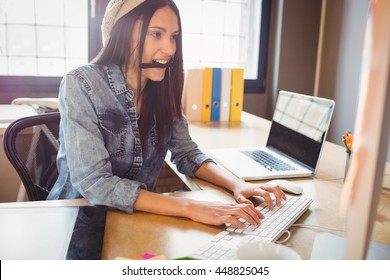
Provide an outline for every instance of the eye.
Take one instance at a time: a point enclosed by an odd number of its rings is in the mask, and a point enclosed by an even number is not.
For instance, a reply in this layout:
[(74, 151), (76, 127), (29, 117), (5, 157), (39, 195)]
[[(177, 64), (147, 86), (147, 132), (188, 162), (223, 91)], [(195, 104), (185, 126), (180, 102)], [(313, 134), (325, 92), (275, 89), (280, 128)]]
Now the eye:
[(149, 35), (153, 36), (153, 37), (158, 39), (161, 38), (162, 35), (160, 31), (154, 31), (149, 33), (151, 34)]
[(177, 40), (179, 36), (179, 34), (174, 34), (171, 36), (171, 40), (173, 41), (177, 41)]

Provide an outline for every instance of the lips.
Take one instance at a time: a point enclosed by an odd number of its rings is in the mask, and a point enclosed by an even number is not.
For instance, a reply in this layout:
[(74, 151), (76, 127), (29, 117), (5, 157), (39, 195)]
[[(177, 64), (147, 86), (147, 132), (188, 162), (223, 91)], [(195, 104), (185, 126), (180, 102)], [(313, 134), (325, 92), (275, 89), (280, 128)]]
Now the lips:
[(157, 59), (153, 59), (152, 62), (155, 63), (165, 65), (169, 63), (169, 60)]
[(153, 58), (152, 63), (142, 63), (140, 64), (140, 68), (146, 69), (147, 68), (166, 68), (174, 66), (172, 60), (158, 59), (154, 59)]

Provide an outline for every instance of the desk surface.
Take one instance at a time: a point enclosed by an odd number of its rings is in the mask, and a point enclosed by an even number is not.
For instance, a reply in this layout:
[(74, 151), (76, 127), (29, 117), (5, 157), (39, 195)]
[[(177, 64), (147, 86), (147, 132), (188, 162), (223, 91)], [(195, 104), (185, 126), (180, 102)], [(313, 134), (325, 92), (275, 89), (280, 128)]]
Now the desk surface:
[[(200, 224), (186, 219), (154, 215), (145, 213), (137, 213), (130, 215), (115, 211), (110, 211), (107, 217), (102, 256), (103, 259), (113, 259), (119, 256), (124, 257), (130, 257), (147, 253), (162, 254), (170, 258), (174, 258), (186, 256), (198, 248), (216, 234), (224, 229), (221, 227), (217, 227)], [(313, 202), (309, 210), (296, 222), (297, 224), (314, 225), (338, 229), (343, 229), (344, 220), (338, 215), (339, 199), (342, 183), (338, 181), (302, 181), (301, 183), (304, 188), (303, 195), (313, 198)], [(301, 255), (302, 259), (310, 259), (311, 251), (316, 234), (325, 230), (311, 228), (293, 227), (290, 229), (292, 236), (286, 245), (292, 248)], [(380, 212), (381, 209), (390, 203), (390, 192), (384, 191), (381, 197), (378, 217), (373, 234), (373, 240), (385, 243), (390, 243), (390, 237), (388, 233), (390, 229), (390, 215), (389, 211)], [(206, 200), (232, 201), (231, 196), (224, 192), (218, 191), (210, 188), (209, 190), (175, 193), (174, 195)]]
[[(102, 259), (114, 259), (118, 257), (130, 257), (147, 253), (162, 254), (170, 258), (182, 257), (191, 253), (217, 233), (223, 230), (223, 227), (217, 227), (202, 224), (186, 219), (139, 212), (132, 214), (128, 214), (110, 209), (107, 214), (104, 236), (102, 255)], [(344, 221), (337, 212), (342, 181), (328, 181), (314, 180), (300, 182), (304, 189), (303, 195), (313, 198), (313, 202), (310, 208), (296, 223), (302, 223), (306, 225), (316, 225), (339, 229), (343, 228)], [(310, 259), (311, 252), (315, 237), (322, 230), (313, 228), (292, 227), (289, 231), (293, 234), (287, 244), (301, 255), (302, 259)], [(378, 209), (378, 215), (373, 232), (373, 240), (390, 244), (390, 212), (386, 210), (390, 202), (390, 191), (383, 190)], [(0, 204), (0, 213), (11, 208), (25, 208), (29, 213), (32, 207), (49, 209), (59, 207), (89, 206), (89, 202), (83, 199), (76, 200), (46, 201), (35, 202), (5, 203)], [(171, 193), (166, 195), (173, 195), (211, 201), (215, 200), (233, 202), (231, 195), (224, 191), (217, 190), (211, 187), (205, 190)], [(44, 246), (46, 240), (42, 240), (40, 245)], [(45, 225), (44, 228), (50, 227), (50, 225)], [(40, 243), (39, 239), (33, 242)]]
[[(182, 218), (156, 215), (142, 212), (131, 214), (110, 210), (107, 214), (102, 253), (102, 259), (114, 259), (118, 257), (130, 257), (147, 253), (161, 254), (171, 258), (182, 257), (188, 255), (224, 228), (206, 225)], [(293, 179), (303, 186), (303, 195), (312, 198), (313, 202), (310, 208), (297, 222), (309, 225), (315, 225), (339, 229), (343, 229), (344, 221), (338, 214), (339, 202), (343, 179), (344, 165), (343, 160), (334, 160), (344, 156), (343, 147), (327, 142), (321, 161), (319, 173), (312, 179)], [(193, 138), (204, 148), (235, 146), (254, 146), (253, 139), (257, 139), (262, 134), (266, 134), (269, 127), (269, 122), (252, 116), (248, 114), (244, 114), (243, 122), (239, 125), (229, 124), (191, 124), (190, 131)], [(201, 180), (192, 180), (186, 177), (182, 177), (190, 183), (199, 186), (198, 191), (179, 192), (166, 194), (170, 195), (187, 197), (195, 199), (212, 201), (213, 200), (232, 202), (233, 199), (229, 193)], [(383, 189), (378, 209), (378, 214), (373, 233), (373, 240), (390, 244), (390, 214), (387, 210), (390, 202), (390, 191)], [(292, 235), (287, 244), (300, 254), (303, 259), (309, 259), (315, 237), (321, 230), (317, 229), (298, 227), (290, 228)], [(83, 206), (90, 204), (85, 200), (80, 200), (31, 202), (0, 204), (0, 208), (12, 207)], [(390, 186), (390, 169), (387, 163), (383, 185)], [(226, 144), (226, 139), (232, 139)], [(211, 143), (209, 139), (214, 139)]]
[(3, 135), (6, 129), (10, 123), (19, 118), (20, 118), (37, 114), (36, 113), (36, 111), (31, 106), (25, 105), (16, 105), (4, 104), (0, 104), (0, 135)]

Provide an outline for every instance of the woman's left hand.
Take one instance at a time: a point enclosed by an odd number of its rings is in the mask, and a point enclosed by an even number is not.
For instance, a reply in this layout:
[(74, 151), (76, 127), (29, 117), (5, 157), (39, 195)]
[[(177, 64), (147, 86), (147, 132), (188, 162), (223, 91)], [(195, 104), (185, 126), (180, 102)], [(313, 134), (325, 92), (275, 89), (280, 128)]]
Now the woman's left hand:
[(200, 168), (194, 173), (197, 177), (208, 181), (216, 185), (222, 186), (232, 192), (233, 192), (235, 200), (239, 203), (248, 204), (254, 204), (248, 199), (253, 196), (259, 196), (263, 198), (267, 204), (268, 208), (272, 210), (274, 205), (273, 198), (275, 198), (275, 205), (280, 206), (282, 200), (286, 200), (286, 197), (283, 191), (275, 184), (268, 183), (264, 184), (256, 184), (247, 182), (239, 179), (230, 173), (225, 170), (221, 168), (216, 164), (212, 162), (206, 162), (200, 166)]
[(238, 181), (235, 185), (234, 192), (233, 190), (235, 200), (239, 203), (252, 204), (252, 202), (248, 199), (253, 196), (258, 196), (262, 197), (265, 201), (269, 209), (272, 210), (274, 205), (273, 200), (272, 193), (275, 199), (275, 205), (280, 207), (282, 200), (286, 200), (286, 196), (279, 186), (275, 185), (265, 184), (258, 184), (250, 183), (243, 181)]

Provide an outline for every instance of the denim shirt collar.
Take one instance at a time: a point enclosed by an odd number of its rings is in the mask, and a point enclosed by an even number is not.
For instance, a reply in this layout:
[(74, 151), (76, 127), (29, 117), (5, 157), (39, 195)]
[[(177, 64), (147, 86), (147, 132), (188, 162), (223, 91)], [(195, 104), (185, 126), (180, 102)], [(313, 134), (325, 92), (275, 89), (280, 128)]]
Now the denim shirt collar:
[(134, 94), (134, 92), (128, 88), (127, 83), (122, 72), (120, 67), (115, 64), (111, 64), (104, 67), (108, 78), (110, 88), (111, 88), (115, 95), (123, 94), (123, 93), (127, 91), (130, 93), (130, 97), (133, 98)]

